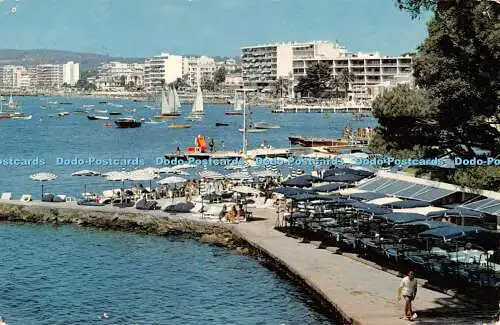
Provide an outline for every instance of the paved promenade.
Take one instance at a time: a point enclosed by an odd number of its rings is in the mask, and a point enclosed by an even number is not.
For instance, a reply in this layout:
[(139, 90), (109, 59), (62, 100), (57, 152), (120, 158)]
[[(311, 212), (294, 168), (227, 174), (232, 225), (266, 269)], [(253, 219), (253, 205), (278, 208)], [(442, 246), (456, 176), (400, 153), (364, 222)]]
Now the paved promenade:
[[(303, 279), (307, 284), (318, 292), (342, 314), (354, 324), (373, 325), (397, 325), (411, 323), (400, 318), (403, 314), (403, 307), (402, 302), (395, 302), (396, 291), (401, 279), (391, 274), (341, 255), (335, 254), (328, 250), (318, 248), (312, 244), (306, 244), (273, 229), (275, 222), (275, 212), (268, 209), (255, 209), (253, 214), (267, 220), (232, 225), (233, 231), (255, 246), (265, 251), (272, 257), (278, 260), (297, 276)], [(478, 307), (459, 302), (450, 296), (420, 287), (413, 307), (420, 317), (413, 324), (460, 324), (468, 325), (485, 323), (491, 316), (490, 312), (480, 311)]]

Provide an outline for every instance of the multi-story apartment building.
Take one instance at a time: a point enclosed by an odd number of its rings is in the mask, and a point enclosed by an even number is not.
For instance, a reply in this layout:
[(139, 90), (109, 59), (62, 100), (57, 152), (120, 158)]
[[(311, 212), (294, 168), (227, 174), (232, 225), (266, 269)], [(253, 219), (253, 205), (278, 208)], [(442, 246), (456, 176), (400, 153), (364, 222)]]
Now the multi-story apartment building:
[(337, 57), (324, 58), (318, 57), (293, 58), (293, 76), (295, 80), (307, 74), (307, 69), (318, 62), (323, 62), (327, 64), (331, 67), (333, 75), (338, 77), (346, 70), (350, 72), (352, 80), (349, 84), (350, 99), (370, 99), (370, 88), (377, 87), (387, 82), (395, 83), (399, 80), (408, 80), (411, 84), (412, 74), (412, 58), (409, 56), (382, 56), (377, 52), (373, 53), (344, 53)]
[(61, 88), (64, 82), (63, 71), (63, 65), (57, 64), (41, 64), (36, 66), (36, 87), (43, 89), (56, 89)]
[(296, 81), (307, 74), (307, 69), (316, 63), (323, 62), (331, 67), (333, 76), (340, 75), (343, 70), (348, 70), (352, 76), (352, 80), (349, 84), (350, 97), (363, 98), (369, 93), (369, 88), (391, 80), (397, 80), (401, 78), (411, 78), (412, 72), (412, 58), (408, 56), (400, 56), (394, 57), (382, 56), (378, 53), (348, 53), (344, 47), (328, 42), (313, 41), (315, 42), (300, 43), (273, 44), (242, 48), (242, 67), (244, 86), (257, 88), (262, 90), (268, 88), (280, 77), (290, 78)]
[(63, 84), (66, 84), (70, 86), (75, 86), (76, 84), (80, 78), (80, 74), (79, 63), (75, 63), (71, 61), (63, 65)]
[(216, 64), (216, 68), (218, 69), (223, 67), (226, 71), (228, 73), (232, 73), (239, 69), (240, 67), (235, 59), (228, 59), (224, 61), (217, 61)]
[(345, 48), (333, 44), (328, 42), (318, 41), (312, 42), (298, 43), (269, 44), (242, 48), (242, 73), (245, 87), (255, 87), (261, 89), (268, 87), (274, 83), (280, 77), (293, 77), (293, 63), (294, 59), (301, 59), (309, 57), (314, 58), (320, 58), (335, 57), (341, 53), (345, 52)]
[(198, 79), (203, 80), (213, 80), (215, 72), (217, 68), (215, 60), (210, 57), (203, 56), (199, 57), (185, 57), (183, 61), (183, 77), (187, 84), (191, 86), (197, 85)]
[(8, 65), (0, 67), (0, 88), (5, 89), (26, 89), (30, 87), (31, 81), (28, 69), (22, 66), (11, 65)]
[(144, 84), (144, 64), (136, 63), (109, 62), (101, 64), (98, 70), (98, 74), (95, 81), (93, 81), (99, 89), (107, 89), (115, 87), (122, 87), (126, 85), (132, 85), (136, 87), (142, 88)]
[(150, 57), (145, 60), (144, 71), (144, 85), (146, 90), (157, 90), (164, 84), (168, 84), (173, 82), (179, 78), (182, 78), (183, 72), (183, 57), (166, 53), (163, 53), (157, 56)]

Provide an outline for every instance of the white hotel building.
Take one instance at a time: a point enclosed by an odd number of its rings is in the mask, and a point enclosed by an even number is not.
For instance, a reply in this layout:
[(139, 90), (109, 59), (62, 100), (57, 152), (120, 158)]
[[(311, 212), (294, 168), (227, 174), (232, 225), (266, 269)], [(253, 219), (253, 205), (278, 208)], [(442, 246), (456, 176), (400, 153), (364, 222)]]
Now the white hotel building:
[(166, 53), (159, 54), (161, 55), (146, 58), (144, 66), (144, 83), (145, 89), (151, 91), (159, 89), (163, 83), (168, 84), (173, 82), (179, 78), (182, 78), (183, 74), (183, 57)]
[(242, 48), (242, 71), (244, 86), (256, 88), (263, 90), (269, 89), (279, 77), (289, 78), (297, 81), (301, 76), (305, 76), (309, 67), (318, 62), (325, 62), (331, 67), (333, 75), (338, 75), (345, 69), (349, 70), (354, 77), (349, 86), (350, 97), (362, 98), (371, 97), (372, 87), (379, 87), (388, 83), (401, 82), (412, 83), (412, 58), (408, 56), (382, 56), (378, 53), (348, 53), (345, 48), (331, 42), (313, 41), (314, 42), (300, 43), (270, 44)]
[(201, 83), (202, 80), (213, 80), (215, 72), (217, 68), (215, 60), (213, 58), (205, 56), (199, 57), (184, 57), (183, 62), (183, 77), (187, 84), (191, 86), (196, 86), (199, 78)]
[(13, 65), (0, 66), (0, 89), (27, 89), (31, 87), (31, 78), (29, 69), (23, 66)]
[[(144, 64), (138, 63), (125, 63), (114, 61), (101, 64), (98, 69), (98, 74), (95, 83), (98, 89), (109, 89), (115, 87), (119, 87), (132, 84), (133, 86), (141, 88), (144, 84)], [(121, 83), (124, 82), (124, 85)]]

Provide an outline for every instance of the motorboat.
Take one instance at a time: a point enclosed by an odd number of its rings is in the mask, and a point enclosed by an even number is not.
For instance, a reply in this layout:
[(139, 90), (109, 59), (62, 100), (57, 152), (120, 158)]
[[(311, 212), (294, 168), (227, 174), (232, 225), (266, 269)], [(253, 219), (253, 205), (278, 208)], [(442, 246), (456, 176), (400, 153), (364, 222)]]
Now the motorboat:
[(171, 124), (173, 125), (169, 125), (168, 128), (179, 129), (191, 128), (191, 125), (187, 124)]
[(67, 116), (71, 113), (67, 112), (59, 112), (56, 114), (58, 117), (62, 117)]
[(133, 118), (129, 117), (127, 118), (121, 118), (115, 121), (114, 123), (115, 123), (117, 128), (136, 128), (141, 126), (142, 124), (142, 122)]
[(21, 116), (12, 116), (11, 119), (20, 120), (30, 120), (32, 119), (32, 115), (24, 116), (25, 115)]
[(277, 129), (281, 127), (279, 125), (267, 122), (255, 122), (254, 124), (254, 128), (257, 129)]
[(111, 127), (114, 125), (110, 122), (106, 122), (102, 124), (104, 127)]
[(181, 115), (179, 110), (180, 106), (180, 102), (177, 93), (172, 85), (169, 85), (166, 93), (164, 88), (162, 89), (161, 98), (161, 111), (160, 115), (154, 116), (153, 119), (156, 120), (174, 119)]
[(90, 120), (109, 120), (109, 117), (107, 116), (93, 115), (89, 115), (86, 117)]
[(91, 105), (82, 105), (83, 108), (91, 108), (95, 106), (96, 105), (89, 104)]
[(102, 114), (108, 114), (108, 111), (106, 110), (94, 110), (94, 112)]
[(120, 115), (123, 113), (115, 111), (111, 111), (110, 113), (109, 111), (109, 115)]
[(108, 102), (106, 101), (101, 101), (97, 103), (101, 104), (108, 104)]
[(215, 126), (219, 127), (217, 126), (229, 126), (229, 123), (225, 123), (217, 122), (216, 121)]
[(74, 110), (73, 113), (80, 114), (88, 114), (89, 112), (85, 110)]

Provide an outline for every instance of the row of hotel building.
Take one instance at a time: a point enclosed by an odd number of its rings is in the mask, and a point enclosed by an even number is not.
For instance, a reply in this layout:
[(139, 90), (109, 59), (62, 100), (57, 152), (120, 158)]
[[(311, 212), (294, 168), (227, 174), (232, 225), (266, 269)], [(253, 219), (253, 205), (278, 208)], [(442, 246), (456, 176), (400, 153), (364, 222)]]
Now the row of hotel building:
[[(241, 61), (238, 65), (234, 59), (217, 62), (212, 57), (186, 57), (165, 53), (145, 59), (144, 63), (134, 63), (112, 62), (101, 64), (96, 76), (87, 80), (103, 90), (128, 86), (149, 91), (157, 90), (164, 83), (168, 84), (182, 78), (189, 86), (195, 86), (199, 80), (213, 80), (216, 70), (223, 66), (227, 72), (225, 85), (232, 88), (244, 87), (255, 88), (264, 92), (272, 90), (274, 84), (280, 77), (290, 79), (296, 82), (301, 77), (306, 75), (309, 68), (319, 62), (327, 63), (333, 75), (338, 75), (347, 69), (353, 77), (348, 90), (353, 96), (363, 97), (373, 95), (381, 88), (386, 88), (401, 83), (413, 84), (412, 71), (412, 57), (407, 55), (403, 56), (383, 56), (379, 53), (352, 53), (337, 44), (321, 41), (311, 41), (313, 42), (269, 44), (241, 48)], [(40, 65), (32, 68), (5, 66), (0, 69), (0, 88), (12, 87), (16, 88), (45, 87), (61, 88), (64, 84), (73, 85), (79, 80), (79, 68), (77, 63), (70, 62), (63, 65)]]

